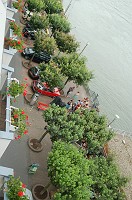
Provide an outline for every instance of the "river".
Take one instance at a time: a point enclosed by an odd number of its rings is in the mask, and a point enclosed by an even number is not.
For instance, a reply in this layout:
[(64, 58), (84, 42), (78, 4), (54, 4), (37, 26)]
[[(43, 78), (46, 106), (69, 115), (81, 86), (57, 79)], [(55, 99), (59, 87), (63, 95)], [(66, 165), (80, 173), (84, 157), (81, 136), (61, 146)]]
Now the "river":
[[(132, 134), (132, 0), (73, 0), (66, 14), (68, 19), (71, 23), (72, 28), (71, 33), (75, 35), (78, 42), (80, 42), (80, 52), (88, 41), (88, 45), (83, 53), (88, 59), (87, 65), (89, 69), (93, 71), (95, 78), (91, 81), (89, 85), (91, 90), (92, 90), (99, 94), (99, 100), (101, 113), (106, 115), (110, 121), (114, 118), (115, 114), (119, 115), (120, 119), (113, 121), (112, 127), (124, 130)], [(65, 10), (69, 4), (71, 0), (63, 0)]]

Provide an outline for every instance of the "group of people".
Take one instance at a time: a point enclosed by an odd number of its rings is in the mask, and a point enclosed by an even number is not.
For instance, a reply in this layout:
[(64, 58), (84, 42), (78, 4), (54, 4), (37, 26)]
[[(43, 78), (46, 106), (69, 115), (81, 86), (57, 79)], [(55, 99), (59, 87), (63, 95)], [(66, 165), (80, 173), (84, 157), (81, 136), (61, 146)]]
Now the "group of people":
[(69, 112), (74, 112), (76, 110), (81, 108), (86, 109), (86, 108), (89, 109), (90, 107), (90, 101), (88, 97), (85, 98), (81, 100), (79, 98), (80, 92), (78, 92), (72, 96), (71, 95), (73, 91), (75, 88), (76, 87), (70, 87), (68, 91), (67, 90), (67, 95), (66, 97), (70, 97), (68, 96), (69, 94), (71, 99), (69, 99), (71, 100), (67, 102), (66, 107)]

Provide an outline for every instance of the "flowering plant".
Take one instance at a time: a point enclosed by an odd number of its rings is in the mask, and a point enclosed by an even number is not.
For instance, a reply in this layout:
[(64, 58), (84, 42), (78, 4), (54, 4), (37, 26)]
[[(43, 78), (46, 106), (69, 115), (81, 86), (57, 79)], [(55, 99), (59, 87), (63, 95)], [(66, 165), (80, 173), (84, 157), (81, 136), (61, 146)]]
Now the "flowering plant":
[(20, 38), (22, 35), (21, 30), (19, 26), (14, 22), (16, 21), (10, 21), (9, 25), (10, 23), (10, 28), (13, 30), (14, 34), (19, 36)]
[(26, 187), (26, 185), (21, 182), (20, 179), (21, 178), (15, 178), (12, 176), (10, 176), (8, 181), (6, 182), (7, 184), (7, 190), (6, 190), (8, 198), (10, 199), (8, 200), (29, 200), (28, 196), (25, 195)]
[(26, 88), (26, 84), (20, 84), (14, 80), (12, 80), (10, 84), (7, 88), (7, 95), (11, 95), (12, 97), (16, 98), (17, 95), (24, 93), (24, 89)]
[(14, 8), (18, 10), (18, 11), (22, 11), (23, 5), (22, 4), (22, 0), (18, 0), (18, 1), (13, 2), (13, 4), (12, 4)]
[(18, 50), (22, 50), (24, 48), (23, 45), (24, 44), (22, 40), (20, 40), (9, 38), (5, 38), (5, 40), (6, 44), (13, 48)]
[(17, 108), (19, 109), (11, 108), (11, 124), (16, 127), (17, 132), (16, 130), (17, 137), (15, 137), (16, 140), (21, 139), (22, 136), (27, 134), (28, 133), (27, 126), (29, 126), (28, 117), (25, 113), (24, 110)]

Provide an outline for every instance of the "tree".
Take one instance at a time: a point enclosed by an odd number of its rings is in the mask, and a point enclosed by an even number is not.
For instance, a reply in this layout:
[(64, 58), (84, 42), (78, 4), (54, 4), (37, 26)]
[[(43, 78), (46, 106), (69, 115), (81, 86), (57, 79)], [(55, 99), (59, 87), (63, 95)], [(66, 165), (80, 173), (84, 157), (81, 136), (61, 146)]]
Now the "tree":
[(85, 121), (83, 116), (81, 115), (79, 110), (75, 112), (72, 114), (68, 114), (66, 108), (62, 108), (53, 104), (51, 107), (43, 112), (43, 116), (48, 125), (47, 126), (47, 133), (49, 133), (51, 137), (52, 142), (56, 141), (60, 139), (67, 142), (74, 142), (79, 140), (83, 138), (84, 128), (86, 121)]
[(71, 32), (70, 31), (70, 24), (69, 22), (64, 15), (56, 14), (51, 14), (50, 16), (49, 14), (49, 19), (50, 25), (52, 28), (52, 32), (54, 35), (55, 31), (61, 31), (65, 33)]
[(49, 64), (45, 64), (43, 63), (39, 65), (39, 68), (43, 70), (40, 71), (40, 79), (43, 83), (44, 82), (48, 83), (48, 86), (52, 89), (56, 88), (54, 87), (63, 88), (64, 86), (63, 80), (64, 78), (60, 72), (60, 69), (54, 64), (56, 63), (50, 62)]
[(107, 121), (106, 117), (102, 115), (103, 116), (98, 115), (98, 113), (94, 110), (89, 110), (91, 111), (85, 110), (83, 110), (82, 113), (86, 121), (85, 129), (84, 134), (84, 138), (86, 141), (88, 145), (88, 152), (91, 153), (96, 154), (100, 153), (101, 148), (113, 137), (114, 133), (114, 132), (109, 129), (108, 129), (107, 125)]
[(59, 32), (57, 31), (54, 36), (57, 44), (60, 51), (69, 53), (73, 52), (77, 52), (76, 51), (79, 46), (79, 44), (76, 40), (75, 37), (69, 34), (63, 33), (64, 32)]
[(89, 200), (90, 198), (90, 190), (91, 186), (93, 183), (90, 175), (89, 174), (89, 170), (90, 164), (89, 166), (89, 161), (84, 158), (83, 154), (79, 152), (77, 148), (71, 144), (67, 144), (67, 143), (60, 141), (54, 142), (52, 150), (49, 154), (48, 159), (48, 174), (52, 183), (59, 189), (59, 193), (55, 194), (55, 199), (76, 200)]
[(49, 21), (46, 15), (39, 16), (37, 13), (34, 13), (29, 22), (30, 25), (33, 30), (42, 29), (46, 30), (49, 26)]
[(49, 14), (58, 13), (58, 14), (62, 12), (63, 10), (62, 2), (59, 0), (45, 0), (46, 7), (45, 11), (47, 11), (45, 12)]
[(26, 1), (28, 5), (28, 9), (31, 13), (33, 11), (40, 12), (41, 10), (45, 10), (45, 4), (43, 0), (28, 0)]
[(92, 159), (91, 166), (89, 169), (90, 170), (90, 174), (94, 183), (92, 187), (94, 189), (92, 189), (94, 193), (95, 199), (100, 200), (104, 199), (115, 200), (125, 200), (125, 194), (121, 191), (121, 187), (125, 186), (127, 180), (125, 177), (121, 177), (117, 168), (113, 161), (113, 159), (109, 157), (108, 158), (100, 157), (96, 157)]
[(59, 66), (63, 75), (67, 77), (68, 77), (65, 83), (65, 84), (69, 81), (73, 80), (76, 84), (81, 85), (85, 84), (90, 81), (93, 77), (93, 75), (91, 71), (89, 71), (86, 65), (86, 59), (85, 57), (81, 57), (76, 53), (70, 53), (72, 54), (67, 54), (60, 57), (55, 57), (54, 60)]

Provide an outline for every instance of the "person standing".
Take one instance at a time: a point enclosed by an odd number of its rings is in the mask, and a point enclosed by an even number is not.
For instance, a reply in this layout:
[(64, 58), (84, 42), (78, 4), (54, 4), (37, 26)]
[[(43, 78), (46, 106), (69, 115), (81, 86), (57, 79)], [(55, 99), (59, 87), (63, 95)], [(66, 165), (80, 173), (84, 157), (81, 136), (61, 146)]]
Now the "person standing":
[(68, 94), (71, 94), (75, 88), (76, 87), (70, 87), (67, 92), (66, 98), (67, 96), (68, 98)]
[(80, 92), (77, 92), (77, 93), (73, 95), (72, 100), (73, 98), (74, 103), (77, 103), (79, 96)]

